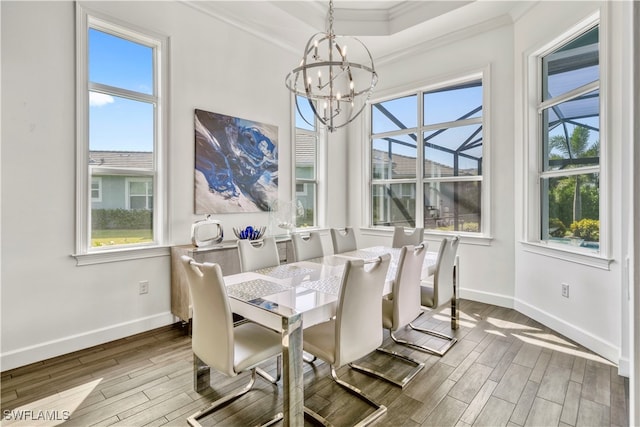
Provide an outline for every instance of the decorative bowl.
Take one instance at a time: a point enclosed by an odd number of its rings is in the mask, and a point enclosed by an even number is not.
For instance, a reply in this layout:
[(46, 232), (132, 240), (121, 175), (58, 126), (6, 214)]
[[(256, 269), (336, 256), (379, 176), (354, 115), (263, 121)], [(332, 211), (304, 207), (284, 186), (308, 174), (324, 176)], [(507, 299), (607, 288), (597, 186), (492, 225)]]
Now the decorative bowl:
[(244, 229), (240, 228), (233, 227), (234, 233), (238, 239), (258, 240), (262, 238), (266, 230), (266, 226), (259, 227), (247, 226)]

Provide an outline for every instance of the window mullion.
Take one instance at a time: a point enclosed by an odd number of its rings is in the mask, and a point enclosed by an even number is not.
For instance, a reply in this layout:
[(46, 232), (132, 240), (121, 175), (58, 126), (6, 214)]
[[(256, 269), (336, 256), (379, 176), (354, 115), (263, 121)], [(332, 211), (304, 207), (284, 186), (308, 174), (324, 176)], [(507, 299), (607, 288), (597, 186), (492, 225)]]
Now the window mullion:
[(107, 94), (138, 101), (155, 104), (158, 102), (158, 98), (154, 95), (150, 95), (139, 92), (128, 90), (123, 88), (119, 88), (103, 84), (92, 82), (88, 82), (89, 92), (95, 92)]

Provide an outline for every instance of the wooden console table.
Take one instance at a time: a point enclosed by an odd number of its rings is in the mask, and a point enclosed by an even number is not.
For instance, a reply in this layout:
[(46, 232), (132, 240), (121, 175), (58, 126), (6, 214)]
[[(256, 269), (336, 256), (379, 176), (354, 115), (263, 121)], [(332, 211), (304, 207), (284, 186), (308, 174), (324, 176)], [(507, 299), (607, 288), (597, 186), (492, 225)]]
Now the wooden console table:
[[(184, 322), (189, 322), (191, 316), (189, 290), (186, 280), (186, 274), (180, 261), (181, 255), (187, 255), (199, 263), (210, 262), (219, 264), (224, 275), (240, 273), (240, 264), (237, 246), (237, 240), (228, 240), (216, 245), (204, 247), (197, 247), (190, 244), (171, 247), (171, 313), (178, 317)], [(293, 250), (290, 236), (275, 237), (281, 264), (294, 261)]]

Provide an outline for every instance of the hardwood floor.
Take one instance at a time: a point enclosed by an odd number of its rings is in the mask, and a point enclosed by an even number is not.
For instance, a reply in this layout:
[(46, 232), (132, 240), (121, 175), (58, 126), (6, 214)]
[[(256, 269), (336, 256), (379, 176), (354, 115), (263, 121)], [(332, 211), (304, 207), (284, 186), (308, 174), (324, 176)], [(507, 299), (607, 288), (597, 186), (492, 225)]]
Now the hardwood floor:
[[(355, 385), (389, 409), (374, 425), (381, 426), (628, 426), (628, 379), (618, 376), (616, 366), (514, 310), (463, 300), (461, 304), (461, 327), (455, 332), (460, 341), (442, 358), (397, 345), (387, 335), (383, 346), (424, 361), (427, 366), (403, 389), (344, 367), (338, 370), (339, 377)], [(193, 390), (191, 341), (181, 326), (173, 325), (2, 373), (1, 395), (2, 425), (58, 425), (62, 419), (69, 426), (111, 425), (124, 426), (186, 426), (186, 418), (222, 395), (241, 387), (248, 381), (247, 373), (231, 379), (212, 371), (211, 381), (214, 387), (201, 396)], [(373, 410), (330, 380), (328, 365), (317, 360), (313, 365), (305, 363), (305, 404), (338, 426), (350, 425)], [(201, 421), (203, 425), (246, 426), (258, 424), (279, 411), (282, 403), (282, 389), (259, 379), (254, 390)], [(412, 367), (380, 353), (375, 353), (361, 360), (400, 378)], [(416, 324), (451, 333), (446, 310), (439, 313), (426, 313)], [(420, 342), (438, 345), (439, 341), (414, 330), (397, 334)], [(265, 368), (274, 373), (276, 364), (270, 362)]]

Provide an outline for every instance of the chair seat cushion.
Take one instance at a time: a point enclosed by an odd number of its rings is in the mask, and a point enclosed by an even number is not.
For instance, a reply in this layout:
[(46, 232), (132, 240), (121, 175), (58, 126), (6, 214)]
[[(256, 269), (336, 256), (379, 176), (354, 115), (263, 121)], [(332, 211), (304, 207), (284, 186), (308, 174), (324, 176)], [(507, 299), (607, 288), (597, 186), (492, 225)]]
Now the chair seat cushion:
[(336, 327), (335, 320), (332, 320), (315, 325), (305, 329), (303, 333), (303, 350), (330, 364), (335, 364), (336, 345), (335, 330)]
[(280, 334), (270, 329), (263, 327), (251, 322), (247, 322), (234, 328), (235, 351), (234, 356), (234, 369), (237, 373), (245, 371), (266, 360), (281, 353), (282, 349)]
[(423, 280), (420, 287), (421, 291), (421, 305), (426, 307), (433, 308), (435, 307), (434, 293), (434, 289), (432, 284)]

